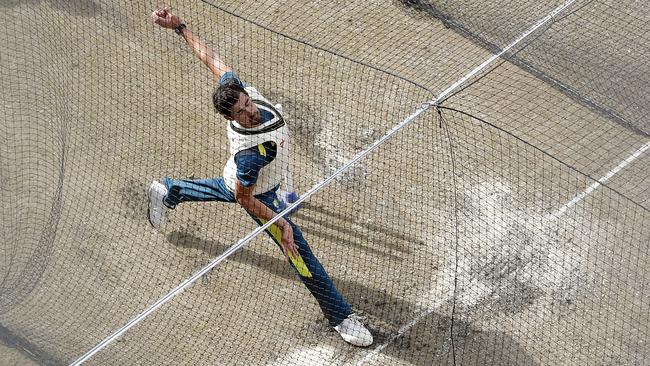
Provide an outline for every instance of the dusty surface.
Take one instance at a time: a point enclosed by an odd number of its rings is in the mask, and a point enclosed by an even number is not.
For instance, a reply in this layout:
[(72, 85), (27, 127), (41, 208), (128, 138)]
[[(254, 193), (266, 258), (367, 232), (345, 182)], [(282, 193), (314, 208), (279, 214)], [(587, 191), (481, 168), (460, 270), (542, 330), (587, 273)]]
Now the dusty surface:
[[(376, 347), (362, 351), (345, 345), (325, 322), (315, 302), (286, 265), (279, 250), (262, 236), (92, 359), (88, 364), (423, 365), (450, 363), (454, 345), (458, 364), (642, 364), (650, 360), (648, 281), (650, 229), (648, 207), (647, 152), (610, 180), (611, 189), (601, 186), (570, 207), (562, 208), (594, 182), (570, 167), (599, 180), (648, 140), (609, 120), (507, 62), (444, 105), (481, 117), (524, 141), (457, 112), (443, 109), (444, 129), (431, 110), (312, 199), (293, 217), (343, 294), (368, 323), (376, 337)], [(173, 32), (152, 27), (148, 16), (155, 2), (0, 1), (16, 37), (2, 36), (2, 104), (3, 121), (0, 178), (12, 198), (3, 207), (0, 323), (20, 347), (36, 350), (41, 363), (65, 364), (74, 360), (253, 229), (255, 224), (237, 206), (217, 203), (180, 205), (163, 232), (151, 230), (145, 217), (147, 184), (163, 175), (206, 177), (219, 175), (228, 155), (222, 120), (214, 115), (209, 101), (214, 81)], [(432, 18), (396, 2), (219, 2), (221, 7), (324, 49), (317, 49), (271, 32), (196, 0), (171, 4), (240, 74), (274, 100), (283, 104), (295, 139), (294, 180), (303, 193), (419, 107), (491, 55)], [(1, 364), (31, 364), (14, 347), (0, 349)]]

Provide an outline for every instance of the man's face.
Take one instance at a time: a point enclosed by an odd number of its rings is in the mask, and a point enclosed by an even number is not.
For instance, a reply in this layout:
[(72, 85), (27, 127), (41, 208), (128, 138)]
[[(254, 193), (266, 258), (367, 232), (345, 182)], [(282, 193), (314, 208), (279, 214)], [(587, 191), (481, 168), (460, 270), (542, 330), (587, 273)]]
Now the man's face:
[(261, 123), (261, 118), (260, 113), (257, 107), (249, 96), (244, 93), (240, 92), (239, 97), (236, 103), (232, 106), (231, 111), (232, 119), (238, 122), (242, 127), (247, 128), (255, 127)]

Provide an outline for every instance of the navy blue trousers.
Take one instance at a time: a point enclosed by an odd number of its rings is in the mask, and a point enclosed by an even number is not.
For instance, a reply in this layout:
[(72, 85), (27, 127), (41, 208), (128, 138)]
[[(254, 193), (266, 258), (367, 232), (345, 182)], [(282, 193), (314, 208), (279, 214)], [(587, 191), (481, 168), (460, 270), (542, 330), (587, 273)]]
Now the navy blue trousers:
[[(293, 230), (294, 240), (299, 250), (300, 258), (290, 258), (289, 262), (305, 285), (317, 301), (329, 323), (334, 326), (342, 322), (353, 310), (338, 291), (325, 270), (312, 252), (307, 242), (304, 238), (300, 230), (290, 219), (285, 217)], [(236, 203), (234, 193), (229, 190), (221, 177), (209, 179), (178, 180), (165, 177), (162, 182), (167, 187), (168, 193), (164, 200), (165, 205), (173, 209), (178, 204), (184, 202), (195, 202), (216, 201), (232, 203)], [(277, 189), (255, 196), (260, 201), (275, 212), (279, 214), (281, 205), (276, 193)], [(279, 246), (281, 239), (281, 230), (274, 224), (267, 229), (267, 233)], [(264, 221), (250, 213), (249, 214), (258, 225), (263, 225)]]

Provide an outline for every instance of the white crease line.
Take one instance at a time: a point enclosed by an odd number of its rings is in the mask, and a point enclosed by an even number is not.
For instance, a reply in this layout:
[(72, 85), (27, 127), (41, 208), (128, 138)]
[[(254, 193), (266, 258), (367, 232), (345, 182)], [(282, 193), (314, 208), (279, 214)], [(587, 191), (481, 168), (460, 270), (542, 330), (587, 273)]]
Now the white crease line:
[[(420, 314), (407, 324), (402, 327), (382, 344), (374, 349), (362, 359), (355, 364), (360, 366), (374, 358), (395, 340), (400, 337), (423, 319), (439, 309), (441, 306), (452, 298), (454, 293), (453, 288), (453, 278), (447, 285), (449, 289), (442, 297), (437, 298), (430, 309)], [(574, 206), (626, 167), (634, 161), (650, 148), (650, 141), (648, 141), (632, 154), (601, 178), (561, 207), (553, 216), (556, 219), (563, 215), (568, 209)], [(472, 293), (468, 299), (476, 303), (489, 294), (495, 289), (491, 286), (483, 285), (473, 281), (463, 293), (459, 294), (461, 298), (468, 292)], [(456, 276), (461, 278), (460, 274)], [(430, 296), (435, 295), (432, 292)]]
[(382, 344), (375, 348), (355, 364), (357, 366), (362, 366), (373, 359), (383, 351), (387, 347), (404, 334), (423, 319), (427, 317), (442, 306), (450, 299), (453, 297), (453, 290), (454, 280), (451, 276), (450, 280), (444, 288), (448, 288), (449, 290), (441, 296), (436, 298), (431, 307), (431, 308), (421, 313), (406, 324), (399, 328), (397, 332), (393, 334)]
[(617, 166), (611, 170), (604, 176), (597, 181), (592, 184), (588, 187), (581, 193), (576, 196), (571, 200), (564, 205), (554, 214), (552, 216), (558, 217), (565, 213), (567, 210), (574, 206), (583, 199), (590, 194), (600, 186), (605, 183), (624, 168), (635, 160), (645, 152), (650, 146), (650, 141), (649, 141), (638, 149), (638, 150), (624, 160)]

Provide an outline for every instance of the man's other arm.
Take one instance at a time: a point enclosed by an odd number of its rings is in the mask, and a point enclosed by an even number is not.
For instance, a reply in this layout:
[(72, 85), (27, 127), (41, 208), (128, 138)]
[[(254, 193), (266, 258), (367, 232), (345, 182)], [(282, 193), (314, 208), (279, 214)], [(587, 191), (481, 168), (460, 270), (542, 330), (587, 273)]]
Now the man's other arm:
[[(210, 70), (214, 74), (215, 79), (220, 80), (225, 73), (233, 70), (221, 60), (218, 55), (211, 50), (204, 42), (187, 27), (180, 28), (180, 34), (185, 40), (194, 53)], [(164, 28), (175, 29), (185, 23), (176, 15), (171, 13), (168, 7), (154, 11), (152, 15), (153, 22)]]

